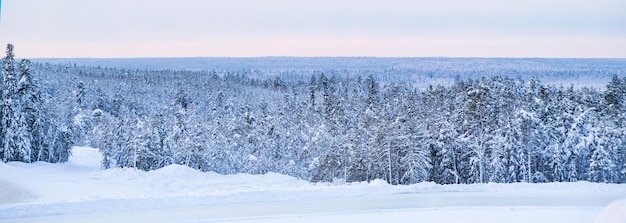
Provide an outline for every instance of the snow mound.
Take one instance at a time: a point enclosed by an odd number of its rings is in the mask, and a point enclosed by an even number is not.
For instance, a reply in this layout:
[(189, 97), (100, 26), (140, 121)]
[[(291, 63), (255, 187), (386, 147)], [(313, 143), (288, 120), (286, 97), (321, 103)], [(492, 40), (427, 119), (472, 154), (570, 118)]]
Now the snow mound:
[(98, 149), (87, 147), (73, 147), (72, 151), (72, 155), (69, 159), (68, 164), (78, 167), (94, 170), (100, 169), (100, 161), (102, 160), (102, 156)]
[(390, 185), (384, 180), (380, 179), (376, 179), (372, 181), (368, 184), (371, 186), (386, 186)]
[(194, 177), (199, 177), (202, 173), (201, 171), (191, 168), (187, 166), (176, 164), (172, 164), (156, 170), (150, 171), (146, 174), (154, 176), (171, 177), (179, 177), (183, 176)]
[(36, 197), (32, 192), (20, 186), (4, 180), (0, 179), (0, 205), (14, 203), (21, 203), (30, 201), (35, 199)]
[(144, 178), (144, 174), (143, 171), (131, 168), (113, 168), (99, 171), (95, 171), (90, 174), (91, 179), (105, 180), (109, 182), (114, 183), (131, 182), (140, 180)]
[(610, 204), (600, 212), (595, 221), (595, 223), (622, 223), (626, 222), (626, 200), (618, 200), (620, 201), (615, 201)]

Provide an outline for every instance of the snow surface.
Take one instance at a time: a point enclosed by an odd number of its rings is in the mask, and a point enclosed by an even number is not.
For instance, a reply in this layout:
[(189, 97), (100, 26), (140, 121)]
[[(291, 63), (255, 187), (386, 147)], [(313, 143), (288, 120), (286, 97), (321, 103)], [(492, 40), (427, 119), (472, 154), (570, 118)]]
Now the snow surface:
[(101, 157), (97, 149), (76, 147), (69, 162), (65, 164), (55, 164), (43, 163), (27, 164), (15, 162), (0, 164), (0, 222), (127, 222), (131, 221), (150, 222), (381, 222), (392, 220), (397, 222), (595, 222), (626, 222), (626, 202), (617, 200), (626, 199), (626, 185), (588, 183), (508, 184), (441, 185), (424, 183), (407, 186), (393, 186), (379, 180), (368, 183), (335, 184), (327, 183), (313, 183), (278, 174), (252, 175), (245, 174), (223, 175), (202, 172), (179, 165), (172, 165), (155, 171), (145, 172), (132, 169), (118, 169), (100, 170), (99, 163)]

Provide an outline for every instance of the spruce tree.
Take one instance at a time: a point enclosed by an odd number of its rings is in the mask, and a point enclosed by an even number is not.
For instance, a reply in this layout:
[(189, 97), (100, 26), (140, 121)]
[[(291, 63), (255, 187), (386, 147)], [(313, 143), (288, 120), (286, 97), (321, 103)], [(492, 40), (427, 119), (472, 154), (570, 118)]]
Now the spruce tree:
[(7, 55), (4, 60), (3, 66), (4, 70), (3, 81), (2, 115), (1, 120), (1, 124), (3, 127), (2, 139), (3, 157), (3, 162), (21, 160), (17, 151), (18, 137), (18, 128), (21, 126), (16, 122), (20, 119), (17, 113), (17, 102), (16, 98), (17, 86), (17, 74), (16, 70), (12, 44), (7, 44)]
[(28, 136), (31, 143), (31, 159), (33, 162), (43, 160), (40, 156), (42, 156), (45, 144), (46, 137), (45, 136), (45, 130), (47, 127), (46, 116), (40, 91), (38, 89), (37, 82), (34, 78), (30, 69), (32, 63), (28, 60), (21, 60), (19, 66), (20, 73), (17, 96), (21, 108), (20, 112), (25, 120), (27, 128), (29, 132)]
[(2, 83), (2, 87), (0, 90), (0, 95), (2, 99), (2, 102), (0, 110), (0, 121), (3, 121), (0, 124), (0, 159), (4, 162), (10, 161), (13, 152), (6, 149), (4, 145), (5, 143), (6, 130), (4, 122), (4, 110), (5, 100), (4, 98), (6, 86), (5, 81), (10, 75), (11, 77), (15, 75), (15, 69), (13, 48), (14, 48), (12, 44), (8, 44), (6, 50), (6, 57), (3, 58), (2, 65), (3, 63), (2, 72), (3, 81)]
[(77, 105), (77, 109), (81, 109), (83, 108), (83, 104), (85, 96), (85, 90), (84, 85), (82, 81), (79, 81), (77, 85), (76, 100)]

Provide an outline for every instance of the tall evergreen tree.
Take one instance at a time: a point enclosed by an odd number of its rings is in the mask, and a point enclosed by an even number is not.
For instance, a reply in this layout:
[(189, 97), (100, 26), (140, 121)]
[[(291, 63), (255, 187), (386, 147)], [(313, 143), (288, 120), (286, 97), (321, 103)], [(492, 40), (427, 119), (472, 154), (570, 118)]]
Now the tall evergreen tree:
[(3, 126), (2, 142), (4, 154), (3, 159), (5, 162), (10, 161), (19, 161), (30, 162), (30, 148), (25, 148), (30, 146), (30, 142), (25, 142), (23, 143), (20, 141), (25, 135), (28, 130), (23, 127), (25, 120), (20, 111), (21, 107), (17, 97), (18, 84), (16, 67), (15, 64), (13, 50), (13, 45), (9, 44), (7, 47), (7, 55), (4, 60), (3, 96), (2, 115), (2, 121), (1, 125)]
[(30, 69), (32, 63), (28, 60), (21, 60), (19, 66), (20, 73), (17, 96), (21, 109), (20, 111), (26, 123), (26, 130), (30, 132), (23, 139), (30, 141), (31, 153), (31, 161), (44, 161), (40, 157), (44, 149), (46, 137), (45, 133), (49, 123), (46, 120), (46, 112), (40, 91)]

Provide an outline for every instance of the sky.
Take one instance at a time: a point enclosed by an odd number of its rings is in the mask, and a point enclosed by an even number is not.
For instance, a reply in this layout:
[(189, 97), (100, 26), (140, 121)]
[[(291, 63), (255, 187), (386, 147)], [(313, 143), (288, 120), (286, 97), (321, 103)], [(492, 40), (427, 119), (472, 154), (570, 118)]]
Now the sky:
[(13, 43), (17, 57), (38, 58), (44, 57), (65, 58), (87, 57), (100, 58), (123, 57), (246, 57), (269, 56), (365, 56), (388, 57), (539, 57), (626, 58), (626, 0), (523, 0), (512, 1), (498, 0), (377, 0), (150, 0), (0, 0), (2, 4), (0, 18), (0, 44)]

